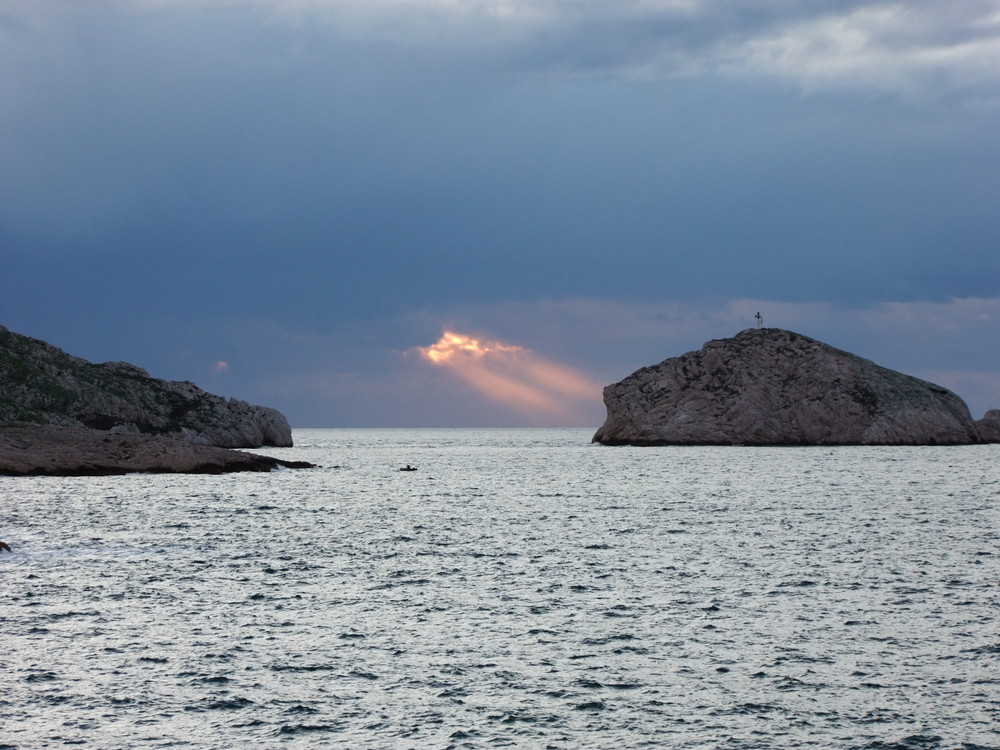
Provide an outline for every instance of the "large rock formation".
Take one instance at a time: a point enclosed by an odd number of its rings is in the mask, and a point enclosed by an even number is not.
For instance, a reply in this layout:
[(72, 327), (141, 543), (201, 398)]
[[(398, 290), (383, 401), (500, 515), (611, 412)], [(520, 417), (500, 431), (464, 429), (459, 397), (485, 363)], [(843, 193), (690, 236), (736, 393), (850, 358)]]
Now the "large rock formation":
[(292, 445), (291, 430), (285, 417), (276, 410), (210, 394), (189, 382), (173, 382), (153, 378), (144, 370), (131, 364), (116, 362), (93, 364), (41, 341), (0, 328), (0, 423), (22, 422), (92, 428), (116, 432), (173, 435), (192, 443), (232, 448)]
[(306, 462), (284, 460), (262, 455), (201, 444), (195, 444), (174, 436), (127, 433), (115, 433), (87, 428), (22, 424), (0, 426), (0, 475), (58, 475), (63, 476), (104, 475), (140, 472), (171, 473), (217, 473), (252, 471), (268, 471), (278, 468), (308, 468), (313, 465)]
[(640, 370), (604, 390), (607, 418), (592, 440), (606, 444), (657, 445), (826, 445), (849, 444), (878, 445), (951, 445), (983, 442), (979, 429), (961, 398), (939, 386), (877, 365), (870, 361), (790, 331), (766, 328), (746, 330), (731, 338), (708, 342), (703, 348)]
[(1000, 443), (1000, 410), (996, 409), (990, 409), (985, 413), (984, 417), (977, 421), (980, 436), (984, 442), (993, 443)]

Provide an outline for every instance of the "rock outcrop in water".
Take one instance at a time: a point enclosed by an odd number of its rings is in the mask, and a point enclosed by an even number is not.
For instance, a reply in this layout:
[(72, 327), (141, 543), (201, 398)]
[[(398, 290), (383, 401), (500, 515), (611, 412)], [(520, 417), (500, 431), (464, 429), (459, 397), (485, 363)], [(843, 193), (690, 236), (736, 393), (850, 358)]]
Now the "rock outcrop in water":
[(996, 409), (991, 409), (986, 412), (983, 418), (977, 421), (980, 436), (984, 442), (993, 443), (1000, 443), (1000, 410)]
[(0, 475), (94, 475), (146, 472), (217, 473), (243, 471), (268, 471), (279, 467), (304, 468), (312, 465), (229, 449), (292, 445), (291, 431), (285, 417), (275, 410), (209, 394), (189, 382), (172, 382), (152, 378), (141, 368), (122, 362), (92, 364), (44, 342), (0, 328)]
[(44, 342), (0, 328), (0, 423), (18, 422), (91, 428), (116, 432), (175, 436), (192, 443), (230, 448), (248, 448), (292, 445), (291, 429), (285, 417), (276, 410), (210, 394), (189, 382), (173, 382), (153, 378), (143, 369), (124, 362), (93, 364)]
[(748, 329), (731, 338), (708, 342), (703, 348), (640, 370), (603, 390), (608, 417), (592, 440), (606, 444), (655, 445), (845, 445), (956, 445), (984, 442), (981, 429), (993, 423), (1000, 434), (1000, 416), (987, 424), (974, 422), (965, 403), (953, 393), (937, 385), (876, 365), (868, 360), (784, 329)]
[(161, 473), (196, 473), (213, 474), (250, 471), (269, 471), (279, 468), (310, 468), (312, 464), (299, 461), (289, 461), (247, 452), (188, 442), (175, 436), (128, 433), (114, 433), (86, 428), (23, 424), (0, 426), (0, 475), (16, 476), (31, 475), (90, 476), (140, 472)]

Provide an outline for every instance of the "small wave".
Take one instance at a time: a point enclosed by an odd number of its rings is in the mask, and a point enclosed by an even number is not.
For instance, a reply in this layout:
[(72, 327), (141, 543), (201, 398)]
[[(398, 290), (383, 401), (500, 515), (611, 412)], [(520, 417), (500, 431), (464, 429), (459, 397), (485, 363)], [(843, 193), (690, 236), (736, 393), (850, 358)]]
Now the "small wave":
[(799, 679), (791, 677), (783, 677), (775, 683), (775, 689), (783, 691), (794, 691), (813, 686)]
[(911, 735), (900, 740), (887, 742), (881, 741), (874, 741), (862, 746), (858, 746), (857, 750), (933, 750), (942, 746), (942, 738), (935, 735)]
[(302, 704), (297, 704), (286, 709), (285, 713), (294, 714), (313, 714), (318, 713), (318, 709)]
[(253, 701), (249, 699), (241, 697), (231, 699), (217, 700), (197, 708), (205, 710), (240, 710), (254, 705)]
[(887, 723), (898, 720), (898, 715), (886, 709), (874, 709), (858, 719), (858, 722), (862, 724), (878, 724)]
[(599, 638), (585, 638), (582, 642), (587, 645), (606, 645), (613, 642), (622, 641), (632, 641), (637, 639), (634, 635), (625, 633), (627, 634), (619, 634), (611, 635)]
[(100, 612), (92, 610), (80, 611), (71, 610), (63, 613), (51, 613), (48, 615), (48, 619), (53, 620), (61, 620), (66, 618), (85, 617), (92, 617), (99, 616)]
[(38, 672), (29, 674), (25, 679), (26, 682), (33, 683), (55, 681), (59, 679), (55, 673), (50, 671)]
[(718, 709), (711, 712), (712, 715), (722, 716), (733, 715), (738, 716), (742, 715), (755, 716), (766, 715), (782, 709), (774, 704), (766, 703), (746, 702), (736, 705)]
[(234, 724), (233, 726), (236, 728), (254, 728), (264, 726), (268, 723), (260, 719), (252, 719), (251, 721), (243, 723)]
[(552, 715), (546, 715), (538, 716), (526, 710), (514, 710), (506, 713), (490, 715), (488, 718), (503, 724), (525, 723), (530, 724), (542, 723), (543, 724), (553, 724), (559, 722), (560, 718)]
[(301, 672), (305, 673), (323, 671), (334, 671), (336, 667), (329, 664), (305, 664), (301, 665), (289, 664), (277, 664), (270, 667), (271, 670), (277, 672)]
[(206, 676), (200, 678), (196, 681), (208, 684), (227, 684), (232, 682), (231, 678), (223, 675), (214, 675), (212, 676)]
[(314, 733), (321, 732), (335, 732), (340, 731), (340, 727), (333, 724), (295, 724), (293, 725), (284, 725), (276, 732), (280, 735), (293, 735)]
[(962, 650), (962, 653), (969, 653), (979, 655), (1000, 655), (1000, 643), (995, 644), (991, 644), (969, 649)]

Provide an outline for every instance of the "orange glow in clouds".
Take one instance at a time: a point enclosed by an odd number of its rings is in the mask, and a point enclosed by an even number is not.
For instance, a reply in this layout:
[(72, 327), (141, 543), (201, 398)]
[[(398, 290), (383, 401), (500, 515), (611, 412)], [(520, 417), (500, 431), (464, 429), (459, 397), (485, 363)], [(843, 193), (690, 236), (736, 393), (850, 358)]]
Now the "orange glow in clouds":
[(494, 400), (511, 406), (525, 414), (544, 420), (568, 420), (579, 412), (581, 406), (600, 402), (601, 388), (569, 367), (545, 361), (528, 349), (492, 341), (486, 341), (446, 330), (440, 339), (430, 347), (418, 347), (419, 352), (428, 362), (447, 368), (475, 389)]

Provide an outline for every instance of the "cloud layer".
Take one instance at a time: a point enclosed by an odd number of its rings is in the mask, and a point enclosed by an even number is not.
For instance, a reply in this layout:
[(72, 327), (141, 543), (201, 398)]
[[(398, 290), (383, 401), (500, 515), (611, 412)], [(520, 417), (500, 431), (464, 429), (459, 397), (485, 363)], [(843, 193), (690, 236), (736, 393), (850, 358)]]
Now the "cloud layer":
[[(351, 0), (5, 0), (0, 15), (0, 322), (93, 360), (131, 360), (166, 378), (205, 380), (205, 387), (283, 408), (300, 425), (524, 424), (520, 402), (562, 406), (547, 418), (567, 424), (599, 424), (602, 405), (546, 386), (545, 367), (565, 366), (556, 382), (612, 383), (635, 369), (752, 325), (754, 314), (905, 371), (932, 374), (970, 400), (974, 412), (994, 404), (1000, 362), (985, 341), (996, 340), (1000, 174), (999, 0), (885, 2), (873, 0)], [(411, 354), (444, 329), (521, 348), (463, 359), (464, 369), (435, 367)], [(475, 382), (519, 390), (519, 400), (487, 398)]]
[(623, 75), (643, 78), (714, 73), (742, 76), (766, 75), (789, 80), (807, 90), (845, 87), (897, 93), (916, 99), (951, 94), (996, 96), (1000, 79), (1000, 5), (994, 0), (884, 2), (879, 0), (828, 0), (806, 3), (783, 0), (644, 0), (508, 0), (494, 3), (453, 0), (318, 0), (146, 0), (138, 6), (157, 13), (205, 7), (252, 10), (278, 24), (325, 24), (349, 38), (461, 52), (473, 57), (486, 55), (506, 65), (564, 74)]

